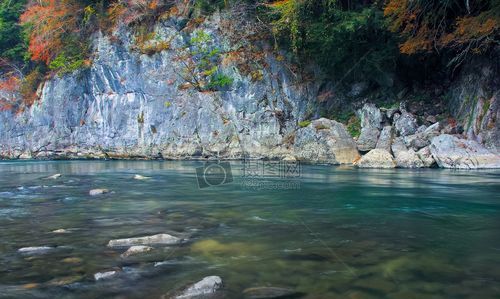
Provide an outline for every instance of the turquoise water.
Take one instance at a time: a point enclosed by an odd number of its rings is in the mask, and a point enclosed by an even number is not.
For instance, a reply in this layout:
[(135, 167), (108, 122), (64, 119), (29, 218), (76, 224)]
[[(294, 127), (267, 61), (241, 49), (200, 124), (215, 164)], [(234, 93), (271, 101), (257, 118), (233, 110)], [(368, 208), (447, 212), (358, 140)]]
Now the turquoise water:
[[(156, 298), (212, 275), (219, 275), (224, 282), (223, 298), (243, 298), (242, 291), (250, 287), (273, 286), (290, 288), (310, 299), (337, 298), (475, 298), (500, 298), (500, 171), (398, 170), (363, 170), (341, 167), (303, 166), (300, 178), (294, 178), (293, 188), (286, 189), (286, 184), (264, 190), (244, 188), (240, 163), (232, 163), (234, 182), (199, 190), (194, 168), (204, 166), (202, 162), (114, 161), (58, 161), (23, 162), (0, 162), (0, 298)], [(126, 258), (119, 257), (125, 250), (108, 248), (107, 243), (111, 239), (158, 234), (167, 233), (185, 238), (185, 242), (176, 246), (156, 247), (150, 252)], [(29, 246), (50, 246), (55, 248), (40, 254), (22, 254), (16, 250)], [(95, 282), (94, 273), (117, 270), (117, 276)], [(110, 193), (94, 197), (88, 195), (89, 189), (108, 188)], [(145, 180), (133, 180), (135, 173), (152, 178)], [(63, 174), (59, 179), (44, 179), (56, 173)], [(263, 182), (270, 183), (284, 179), (272, 178)], [(67, 233), (52, 233), (58, 229), (65, 229)]]

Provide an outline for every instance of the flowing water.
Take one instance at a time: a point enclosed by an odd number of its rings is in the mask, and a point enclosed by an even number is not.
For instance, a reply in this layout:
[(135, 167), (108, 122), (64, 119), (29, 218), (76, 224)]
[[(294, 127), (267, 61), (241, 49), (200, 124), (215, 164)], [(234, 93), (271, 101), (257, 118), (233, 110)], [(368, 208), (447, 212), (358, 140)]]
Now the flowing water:
[[(232, 163), (234, 181), (223, 185), (199, 189), (195, 170), (202, 162), (140, 161), (63, 161), (23, 162), (0, 162), (0, 298), (159, 298), (210, 275), (219, 275), (224, 283), (223, 298), (244, 298), (242, 290), (252, 287), (274, 286), (293, 289), (309, 299), (336, 298), (462, 298), (479, 299), (500, 298), (500, 171), (453, 171), (433, 169), (413, 170), (369, 170), (324, 166), (302, 166), (300, 177), (294, 179), (294, 185), (269, 185), (265, 188), (251, 188), (241, 185), (249, 179), (242, 177), (241, 163)], [(181, 245), (156, 247), (150, 252), (125, 258), (120, 256), (126, 249), (106, 247), (110, 239), (158, 234), (167, 233), (186, 239)], [(17, 249), (29, 246), (49, 246), (53, 249), (36, 253), (20, 253)], [(95, 282), (94, 273), (115, 270), (118, 275)], [(89, 197), (89, 189), (108, 188), (111, 193)], [(145, 180), (133, 180), (135, 174), (151, 177)], [(63, 175), (57, 179), (45, 179), (56, 172)], [(262, 182), (269, 183), (281, 178), (266, 178)], [(53, 233), (58, 229), (65, 229), (64, 233)]]

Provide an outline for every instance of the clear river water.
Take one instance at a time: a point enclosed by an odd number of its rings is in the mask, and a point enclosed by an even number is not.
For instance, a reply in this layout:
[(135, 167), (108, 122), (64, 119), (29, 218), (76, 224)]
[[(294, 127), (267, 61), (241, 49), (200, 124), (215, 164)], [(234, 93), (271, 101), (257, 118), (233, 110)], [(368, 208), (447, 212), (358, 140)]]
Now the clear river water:
[[(203, 167), (203, 162), (136, 161), (6, 161), (0, 163), (0, 298), (160, 298), (210, 275), (219, 275), (225, 284), (219, 294), (224, 298), (245, 298), (244, 289), (255, 287), (282, 287), (298, 292), (294, 298), (321, 299), (330, 298), (365, 299), (459, 298), (478, 299), (500, 298), (500, 171), (456, 171), (437, 169), (407, 170), (364, 170), (347, 167), (301, 165), (300, 173), (289, 176), (271, 175), (249, 178), (241, 162), (231, 163), (233, 180), (226, 178), (224, 184), (208, 187), (203, 179), (199, 188), (196, 168)], [(149, 235), (166, 233), (184, 238), (182, 244), (171, 246), (155, 246), (152, 251), (127, 257), (120, 256), (127, 249), (107, 247), (108, 240)], [(19, 252), (20, 247), (49, 246), (50, 250), (38, 252)], [(113, 277), (96, 281), (93, 274), (108, 271), (118, 271)], [(89, 189), (108, 188), (110, 193), (90, 197)], [(57, 173), (63, 175), (55, 179), (46, 178)], [(134, 179), (136, 173), (150, 179)]]

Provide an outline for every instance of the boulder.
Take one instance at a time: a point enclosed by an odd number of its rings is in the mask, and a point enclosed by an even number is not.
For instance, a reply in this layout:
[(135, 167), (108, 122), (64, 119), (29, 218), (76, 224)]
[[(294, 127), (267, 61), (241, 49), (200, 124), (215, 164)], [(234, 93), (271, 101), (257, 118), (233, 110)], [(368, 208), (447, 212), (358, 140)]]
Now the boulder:
[(251, 288), (248, 288), (243, 291), (243, 298), (250, 299), (268, 299), (289, 298), (296, 298), (304, 294), (302, 294), (292, 289), (279, 287), (255, 287)]
[(373, 127), (366, 127), (361, 129), (361, 132), (359, 137), (356, 142), (359, 150), (365, 152), (375, 148), (377, 144), (380, 133), (380, 129)]
[(110, 247), (123, 247), (141, 245), (173, 245), (178, 244), (182, 241), (180, 238), (167, 234), (156, 234), (158, 235), (147, 236), (132, 238), (110, 240), (107, 246)]
[(466, 169), (496, 168), (500, 168), (500, 156), (491, 152), (483, 146), (477, 142), (472, 140), (463, 139), (453, 135), (444, 134), (437, 137), (433, 138), (430, 147), (431, 152), (438, 165), (443, 168)]
[(394, 139), (392, 146), (392, 150), (394, 155), (397, 167), (406, 168), (419, 168), (424, 167), (424, 164), (416, 153), (413, 149), (408, 149), (405, 143), (405, 137), (399, 137)]
[(91, 196), (95, 196), (107, 193), (109, 193), (109, 190), (107, 189), (93, 189), (89, 191), (89, 195)]
[(362, 109), (358, 109), (357, 113), (361, 121), (361, 132), (357, 142), (358, 149), (361, 151), (368, 151), (375, 148), (377, 143), (378, 138), (380, 134), (380, 130), (382, 127), (383, 116), (379, 109), (373, 104), (365, 104)]
[(294, 156), (299, 160), (310, 162), (321, 163), (342, 164), (351, 163), (360, 157), (355, 142), (347, 131), (344, 125), (338, 122), (324, 118), (320, 118), (311, 122), (307, 127), (301, 128), (296, 131), (294, 146)]
[(413, 115), (407, 112), (402, 112), (401, 116), (397, 114), (394, 117), (394, 123), (396, 131), (399, 135), (400, 136), (407, 136), (413, 134), (417, 131), (418, 127), (416, 119)]
[(396, 167), (396, 163), (393, 158), (393, 157), (387, 150), (381, 149), (374, 149), (370, 151), (354, 164), (358, 167), (363, 168), (392, 168)]
[(424, 165), (424, 167), (432, 167), (436, 163), (433, 157), (429, 146), (426, 146), (418, 151), (417, 154), (422, 161)]
[(377, 108), (374, 104), (368, 103), (367, 102), (362, 108), (357, 111), (358, 116), (360, 119), (362, 128), (370, 127), (380, 129), (382, 128), (382, 124), (383, 118), (379, 108)]
[(151, 178), (152, 177), (141, 176), (143, 175), (136, 174), (134, 177), (135, 180), (146, 180)]
[(153, 250), (153, 248), (148, 246), (138, 245), (134, 246), (132, 246), (125, 252), (120, 256), (123, 258), (124, 258), (141, 253), (149, 252), (149, 251)]
[(406, 152), (408, 150), (404, 142), (404, 141), (403, 137), (398, 137), (394, 139), (393, 142), (391, 146), (392, 152), (394, 156), (395, 157), (402, 152)]
[(409, 149), (408, 151), (402, 151), (398, 153), (395, 157), (397, 167), (404, 168), (420, 168), (424, 167), (424, 164), (417, 154), (413, 149)]
[(215, 293), (222, 287), (222, 279), (218, 276), (209, 276), (204, 278), (200, 281), (186, 288), (179, 294), (172, 297), (168, 297), (166, 298), (181, 299), (207, 298)]
[(415, 134), (403, 137), (404, 142), (407, 147), (417, 151), (426, 146), (430, 145), (430, 140), (425, 137), (423, 133), (418, 133), (420, 134)]
[(391, 150), (391, 147), (394, 135), (394, 131), (392, 126), (385, 126), (382, 130), (378, 139), (378, 141), (375, 148), (378, 149), (383, 149), (389, 152), (390, 154)]

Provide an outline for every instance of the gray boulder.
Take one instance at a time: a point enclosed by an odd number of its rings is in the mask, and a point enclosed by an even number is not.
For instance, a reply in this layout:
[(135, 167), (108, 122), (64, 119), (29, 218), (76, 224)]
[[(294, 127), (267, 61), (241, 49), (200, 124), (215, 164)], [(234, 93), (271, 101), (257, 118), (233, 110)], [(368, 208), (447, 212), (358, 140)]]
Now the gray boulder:
[(413, 149), (408, 149), (404, 141), (404, 137), (399, 137), (394, 140), (392, 145), (392, 149), (395, 159), (397, 167), (406, 168), (420, 168), (425, 166), (419, 157)]
[(374, 149), (370, 151), (354, 164), (358, 167), (363, 168), (392, 168), (396, 167), (396, 163), (393, 157), (387, 150), (381, 149)]
[(391, 152), (391, 147), (394, 136), (394, 131), (392, 126), (385, 126), (382, 130), (380, 134), (380, 136), (376, 145), (376, 149), (383, 149), (389, 152)]
[(500, 168), (500, 156), (491, 152), (483, 146), (477, 142), (472, 140), (463, 139), (453, 135), (444, 134), (437, 137), (433, 138), (430, 147), (431, 152), (438, 165), (443, 168), (466, 169), (496, 168)]
[(418, 156), (422, 161), (424, 165), (424, 167), (432, 167), (436, 162), (432, 156), (432, 154), (429, 146), (426, 146), (418, 151), (417, 154)]
[(395, 158), (397, 167), (404, 168), (420, 168), (424, 167), (424, 164), (417, 154), (413, 149), (409, 149), (408, 151), (404, 151), (400, 152), (399, 153)]
[(404, 112), (400, 115), (396, 114), (394, 117), (394, 126), (395, 124), (396, 131), (399, 135), (400, 136), (407, 136), (413, 134), (417, 131), (418, 127), (416, 119), (413, 115), (407, 112)]
[(358, 110), (357, 112), (359, 117), (361, 121), (361, 127), (363, 128), (370, 127), (380, 129), (382, 128), (382, 124), (383, 118), (382, 114), (380, 111), (380, 109), (375, 106), (375, 104), (368, 103), (363, 106), (363, 108)]
[(375, 148), (377, 144), (378, 138), (380, 134), (380, 130), (382, 127), (383, 116), (379, 109), (373, 104), (365, 104), (362, 109), (358, 110), (358, 115), (361, 121), (361, 132), (359, 137), (357, 141), (358, 149), (361, 151), (368, 151)]
[(424, 134), (420, 133), (419, 134), (415, 134), (407, 136), (404, 137), (404, 141), (406, 146), (415, 150), (416, 151), (420, 150), (420, 149), (429, 145), (430, 145), (430, 140), (426, 138)]
[(297, 130), (294, 145), (294, 156), (299, 160), (310, 162), (322, 163), (341, 164), (351, 163), (360, 157), (356, 147), (356, 144), (346, 129), (344, 125), (338, 122), (324, 118), (320, 118), (311, 122), (308, 126)]

